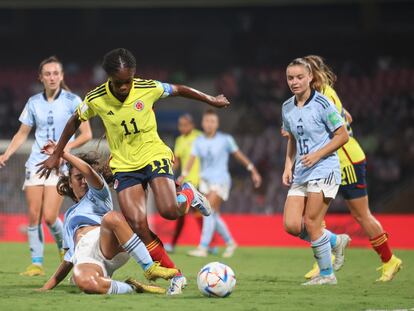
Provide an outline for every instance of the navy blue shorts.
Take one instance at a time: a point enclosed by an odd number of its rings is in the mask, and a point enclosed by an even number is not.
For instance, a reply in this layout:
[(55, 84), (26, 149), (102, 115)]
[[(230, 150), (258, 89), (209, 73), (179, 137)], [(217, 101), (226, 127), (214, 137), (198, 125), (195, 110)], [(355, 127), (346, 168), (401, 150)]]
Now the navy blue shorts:
[(349, 200), (358, 198), (363, 197), (368, 195), (367, 191), (366, 174), (366, 161), (359, 163), (352, 166), (344, 167), (342, 170), (342, 183), (339, 189), (339, 191), (345, 200)]
[(157, 177), (166, 177), (174, 180), (174, 178), (171, 161), (166, 159), (164, 159), (159, 161), (155, 161), (144, 167), (140, 169), (135, 171), (123, 172), (119, 172), (115, 173), (114, 178), (114, 188), (118, 193), (127, 188), (134, 186), (138, 184), (142, 184), (143, 188), (147, 190), (148, 183), (153, 179)]

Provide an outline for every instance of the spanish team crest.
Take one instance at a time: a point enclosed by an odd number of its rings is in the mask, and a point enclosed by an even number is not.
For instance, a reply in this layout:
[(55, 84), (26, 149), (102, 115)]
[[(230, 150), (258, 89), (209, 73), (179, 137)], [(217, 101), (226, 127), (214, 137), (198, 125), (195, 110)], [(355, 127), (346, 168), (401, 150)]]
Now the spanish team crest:
[(139, 100), (139, 101), (136, 102), (134, 107), (136, 107), (134, 108), (138, 111), (142, 111), (144, 108), (144, 104), (143, 102)]

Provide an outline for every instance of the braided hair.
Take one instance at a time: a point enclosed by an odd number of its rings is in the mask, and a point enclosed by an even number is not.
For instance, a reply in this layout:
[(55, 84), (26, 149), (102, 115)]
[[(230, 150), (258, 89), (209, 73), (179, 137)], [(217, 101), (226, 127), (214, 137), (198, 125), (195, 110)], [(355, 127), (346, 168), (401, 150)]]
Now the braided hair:
[(120, 69), (124, 68), (135, 69), (136, 67), (136, 60), (133, 54), (128, 50), (124, 48), (117, 48), (105, 54), (103, 61), (102, 66), (106, 73), (110, 76), (116, 74)]

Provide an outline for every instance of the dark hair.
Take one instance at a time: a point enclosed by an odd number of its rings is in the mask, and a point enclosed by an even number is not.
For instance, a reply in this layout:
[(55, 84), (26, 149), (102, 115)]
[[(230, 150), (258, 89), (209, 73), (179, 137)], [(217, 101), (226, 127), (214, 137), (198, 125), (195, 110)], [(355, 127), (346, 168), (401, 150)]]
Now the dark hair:
[[(86, 153), (80, 153), (76, 154), (77, 157), (84, 161), (92, 167), (98, 174), (102, 175), (105, 180), (108, 184), (112, 183), (114, 179), (112, 174), (108, 165), (108, 161), (106, 161), (104, 165), (100, 165), (100, 157), (98, 153), (93, 151)], [(77, 202), (78, 200), (75, 195), (70, 185), (70, 179), (72, 175), (72, 169), (73, 167), (69, 162), (65, 164), (68, 168), (69, 172), (68, 176), (64, 175), (60, 177), (56, 187), (57, 187), (57, 192), (61, 195), (70, 197), (73, 201)]]
[[(43, 66), (49, 63), (58, 63), (61, 67), (63, 73), (63, 65), (61, 61), (55, 56), (50, 56), (42, 61), (39, 66), (38, 73), (40, 75), (42, 74)], [(70, 91), (69, 87), (66, 84), (64, 80), (62, 80), (60, 84), (60, 87), (68, 91)]]
[(136, 69), (136, 60), (133, 54), (129, 50), (122, 48), (117, 48), (105, 54), (103, 61), (102, 66), (106, 73), (110, 76), (118, 72), (120, 68), (125, 68)]
[(214, 115), (218, 117), (218, 115), (216, 111), (217, 110), (215, 110), (211, 108), (210, 108), (206, 110), (205, 110), (203, 114), (203, 116), (208, 115)]
[(180, 115), (179, 119), (185, 119), (191, 123), (194, 124), (194, 121), (192, 115), (189, 113), (185, 113), (181, 115)]

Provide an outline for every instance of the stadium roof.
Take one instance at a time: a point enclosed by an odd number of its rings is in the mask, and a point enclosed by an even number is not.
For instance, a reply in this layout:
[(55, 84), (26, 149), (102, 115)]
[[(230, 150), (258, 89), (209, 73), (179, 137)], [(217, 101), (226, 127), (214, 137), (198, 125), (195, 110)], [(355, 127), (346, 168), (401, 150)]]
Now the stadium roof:
[[(379, 1), (373, 0), (0, 0), (0, 8), (20, 8), (24, 9), (33, 8), (132, 8), (173, 7), (248, 7), (290, 5), (307, 5), (312, 4), (316, 5), (325, 4), (371, 4), (377, 2), (396, 2), (393, 0), (383, 0)], [(397, 2), (408, 2), (408, 0), (404, 1)]]

